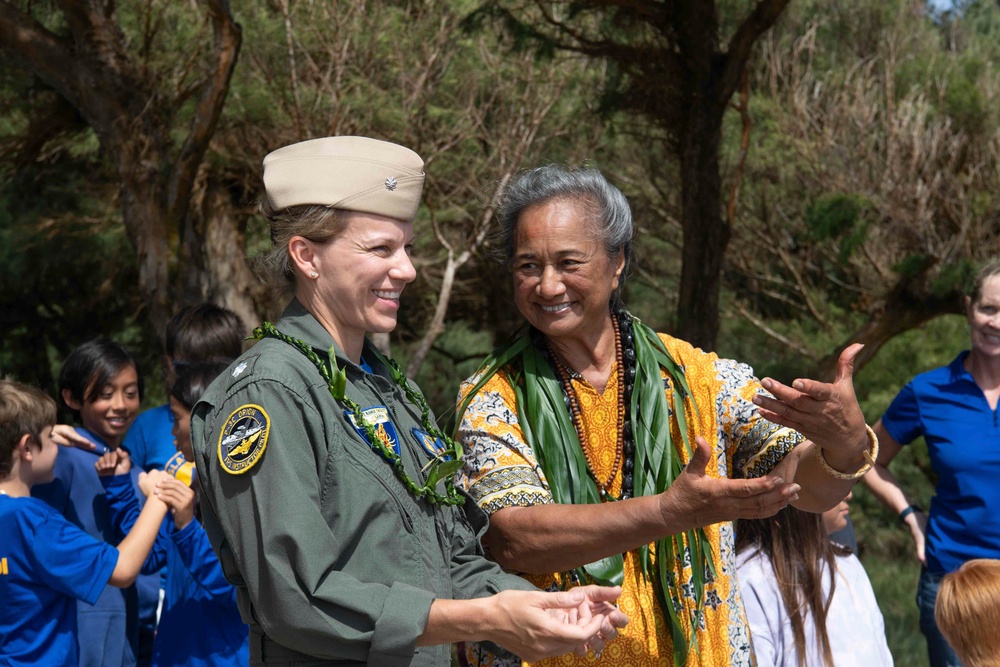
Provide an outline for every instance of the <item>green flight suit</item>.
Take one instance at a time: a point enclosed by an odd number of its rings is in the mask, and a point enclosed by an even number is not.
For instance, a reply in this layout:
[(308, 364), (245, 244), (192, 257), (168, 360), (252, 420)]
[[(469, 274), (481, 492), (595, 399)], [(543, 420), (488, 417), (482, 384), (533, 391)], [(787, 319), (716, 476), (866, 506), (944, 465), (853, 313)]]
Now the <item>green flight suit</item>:
[[(264, 339), (239, 358), (209, 389), (192, 412), (191, 433), (202, 490), (203, 522), (228, 578), (236, 586), (242, 615), (251, 626), (251, 638), (260, 638), (264, 660), (314, 664), (447, 667), (451, 662), (449, 646), (415, 647), (416, 638), (423, 632), (434, 598), (464, 599), (487, 596), (507, 588), (534, 590), (524, 579), (506, 573), (484, 557), (479, 540), (487, 519), (471, 500), (463, 507), (435, 506), (414, 498), (395, 475), (391, 465), (370, 447), (345, 416), (345, 408), (334, 400), (317, 368), (295, 347), (274, 339)], [(337, 364), (347, 368), (347, 395), (362, 407), (385, 406), (391, 423), (382, 425), (392, 434), (393, 426), (407, 474), (422, 484), (421, 468), (430, 457), (411, 429), (421, 429), (420, 412), (394, 383), (381, 363), (372, 363), (375, 374), (367, 374), (337, 350)], [(309, 343), (324, 360), (332, 343), (331, 335), (295, 300), (275, 327), (281, 332)]]

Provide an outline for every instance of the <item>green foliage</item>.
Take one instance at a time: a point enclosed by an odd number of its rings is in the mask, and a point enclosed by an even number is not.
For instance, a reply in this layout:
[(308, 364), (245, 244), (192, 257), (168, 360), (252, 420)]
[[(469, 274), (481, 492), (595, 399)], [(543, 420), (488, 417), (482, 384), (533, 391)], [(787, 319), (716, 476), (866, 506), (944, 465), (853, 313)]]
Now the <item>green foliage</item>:
[(929, 664), (925, 640), (919, 630), (919, 614), (914, 599), (920, 569), (914, 565), (915, 556), (908, 559), (886, 558), (876, 554), (862, 555), (865, 568), (870, 580), (883, 617), (887, 640), (896, 665), (911, 667), (925, 667)]
[(847, 261), (864, 241), (867, 233), (872, 206), (871, 201), (861, 195), (836, 193), (822, 196), (807, 208), (805, 216), (805, 223), (812, 239), (820, 242), (828, 240), (840, 240), (839, 261), (843, 263)]
[(899, 262), (892, 266), (892, 270), (899, 275), (903, 277), (910, 277), (915, 276), (926, 266), (930, 259), (927, 255), (921, 254), (913, 254), (905, 257)]
[(158, 372), (161, 358), (157, 336), (147, 329), (141, 296), (133, 290), (137, 277), (134, 254), (119, 219), (108, 207), (100, 192), (90, 193), (86, 169), (63, 171), (58, 179), (43, 178), (35, 169), (25, 169), (0, 190), (0, 321), (6, 341), (0, 352), (0, 373), (54, 392), (62, 360), (75, 346), (100, 334), (108, 335), (125, 344), (136, 357), (147, 378), (147, 398), (154, 399), (164, 396)]
[(980, 267), (975, 263), (965, 258), (961, 258), (955, 262), (947, 264), (941, 268), (932, 282), (931, 289), (935, 295), (944, 295), (957, 290), (965, 294), (971, 293), (974, 279)]
[(975, 59), (963, 62), (957, 72), (948, 78), (943, 95), (943, 111), (956, 123), (957, 127), (973, 135), (980, 135), (986, 127), (988, 120), (988, 112), (983, 94), (979, 87), (978, 73), (985, 69), (984, 63)]

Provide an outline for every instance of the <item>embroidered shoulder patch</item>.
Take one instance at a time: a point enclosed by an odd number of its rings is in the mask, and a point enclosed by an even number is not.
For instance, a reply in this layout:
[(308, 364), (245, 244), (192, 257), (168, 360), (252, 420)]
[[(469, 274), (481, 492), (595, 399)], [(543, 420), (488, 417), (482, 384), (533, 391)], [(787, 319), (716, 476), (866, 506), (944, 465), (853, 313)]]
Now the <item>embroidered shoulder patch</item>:
[(220, 464), (225, 471), (231, 474), (243, 474), (255, 465), (264, 453), (269, 433), (270, 419), (262, 407), (248, 403), (234, 411), (227, 419), (220, 434), (218, 453)]

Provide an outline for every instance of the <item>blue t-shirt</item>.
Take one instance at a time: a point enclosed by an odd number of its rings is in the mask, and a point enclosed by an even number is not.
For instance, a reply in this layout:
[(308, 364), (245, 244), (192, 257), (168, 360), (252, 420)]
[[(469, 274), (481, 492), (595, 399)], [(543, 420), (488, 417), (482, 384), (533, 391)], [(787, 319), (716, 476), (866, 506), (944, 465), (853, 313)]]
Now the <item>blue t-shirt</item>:
[(168, 403), (146, 411), (137, 416), (124, 437), (122, 445), (129, 453), (133, 465), (147, 472), (154, 469), (162, 469), (170, 458), (176, 451), (172, 431), (174, 420)]
[(117, 563), (118, 553), (115, 548), (90, 536), (69, 522), (45, 502), (35, 498), (11, 498), (0, 494), (0, 635), (0, 664), (12, 666), (63, 665), (74, 667), (78, 664), (77, 631), (77, 599), (92, 604), (98, 600)]
[[(125, 589), (106, 586), (97, 601), (92, 604), (81, 602), (77, 603), (79, 638), (79, 659), (81, 667), (130, 667), (135, 666), (138, 642), (139, 604), (138, 583)], [(96, 453), (72, 447), (60, 447), (56, 458), (54, 482), (37, 485), (32, 488), (32, 496), (45, 501), (70, 522), (94, 538), (115, 546), (120, 542), (114, 530), (103, 488), (94, 466), (98, 457)], [(86, 429), (76, 428), (77, 432), (103, 447), (107, 444)], [(159, 577), (147, 577), (151, 589), (149, 594), (158, 597)], [(138, 489), (137, 472), (134, 467), (131, 476), (133, 484)]]
[(926, 554), (927, 569), (936, 573), (949, 573), (971, 558), (1000, 558), (1000, 414), (989, 407), (986, 397), (962, 364), (968, 355), (966, 350), (949, 365), (918, 375), (900, 391), (882, 418), (883, 426), (896, 441), (905, 446), (921, 435), (926, 439), (932, 467), (939, 477), (928, 515)]
[[(166, 581), (163, 605), (154, 645), (153, 667), (229, 667), (246, 666), (249, 662), (249, 627), (242, 621), (237, 605), (235, 588), (226, 580), (219, 562), (200, 523), (195, 518), (181, 530), (176, 530), (172, 517), (168, 515), (163, 524), (155, 544), (143, 566), (143, 572), (157, 571), (166, 564)], [(137, 520), (139, 509), (134, 492), (124, 476), (102, 478), (114, 521), (121, 533), (127, 533)]]

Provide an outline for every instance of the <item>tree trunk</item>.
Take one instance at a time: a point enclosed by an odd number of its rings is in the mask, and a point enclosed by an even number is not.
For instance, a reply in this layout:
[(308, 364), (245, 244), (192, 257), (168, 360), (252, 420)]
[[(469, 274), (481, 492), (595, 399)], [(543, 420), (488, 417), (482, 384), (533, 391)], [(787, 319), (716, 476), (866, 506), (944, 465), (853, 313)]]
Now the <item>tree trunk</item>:
[[(98, 0), (76, 0), (61, 4), (66, 34), (57, 36), (31, 15), (31, 6), (22, 12), (9, 2), (0, 2), (0, 51), (47, 84), (76, 108), (98, 136), (103, 153), (121, 178), (121, 198), (124, 222), (137, 256), (140, 289), (145, 296), (151, 323), (162, 336), (170, 316), (173, 296), (168, 274), (171, 256), (171, 234), (183, 235), (191, 216), (191, 196), (205, 151), (215, 131), (241, 44), (241, 28), (233, 21), (227, 0), (202, 0), (206, 15), (214, 33), (203, 71), (195, 74), (199, 84), (179, 93), (164, 81), (148, 77), (137, 56), (128, 49), (135, 47), (119, 27), (114, 4)], [(175, 115), (191, 97), (195, 100), (195, 110), (184, 129)], [(243, 318), (250, 311), (240, 299), (226, 293), (225, 297)], [(223, 275), (222, 283), (233, 276)]]
[(223, 184), (210, 182), (200, 194), (190, 222), (183, 234), (181, 255), (187, 268), (178, 277), (178, 293), (202, 301), (209, 301), (232, 311), (238, 315), (249, 331), (267, 317), (266, 306), (267, 297), (266, 289), (252, 272), (246, 260), (245, 232), (248, 215), (242, 211)]
[(444, 322), (454, 284), (455, 276), (458, 266), (453, 253), (449, 252), (446, 266), (442, 280), (442, 285), (439, 291), (434, 314), (423, 337), (412, 355), (406, 370), (407, 377), (415, 378), (426, 358), (434, 342), (445, 330)]
[(691, 110), (687, 132), (680, 139), (681, 196), (683, 237), (682, 266), (679, 288), (676, 332), (678, 337), (706, 350), (714, 350), (719, 328), (719, 296), (722, 266), (731, 231), (722, 214), (721, 180), (718, 156), (721, 136), (721, 116), (708, 102)]
[(124, 169), (119, 162), (118, 172), (122, 179), (120, 192), (122, 203), (123, 218), (127, 233), (136, 253), (139, 278), (139, 288), (144, 297), (149, 318), (155, 331), (162, 336), (171, 315), (171, 298), (168, 271), (170, 251), (167, 233), (169, 218), (163, 202), (163, 184), (155, 175), (141, 174), (138, 168)]

